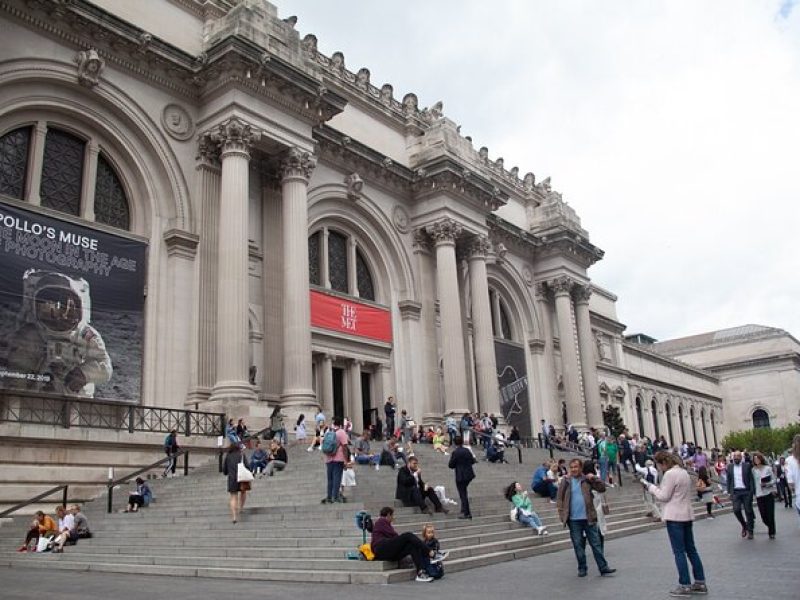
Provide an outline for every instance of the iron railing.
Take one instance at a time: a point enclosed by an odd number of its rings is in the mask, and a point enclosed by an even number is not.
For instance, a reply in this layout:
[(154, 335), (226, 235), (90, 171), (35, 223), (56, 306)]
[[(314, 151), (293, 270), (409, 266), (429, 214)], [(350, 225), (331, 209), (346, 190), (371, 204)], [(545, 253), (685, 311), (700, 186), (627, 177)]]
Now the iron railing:
[(189, 410), (125, 404), (105, 401), (65, 398), (26, 396), (19, 397), (0, 399), (0, 422), (10, 422), (57, 426), (65, 428), (78, 427), (134, 432), (167, 433), (174, 429), (184, 436), (200, 436), (215, 437), (224, 434), (225, 414)]
[(0, 518), (4, 518), (20, 509), (37, 502), (54, 494), (60, 491), (63, 491), (62, 498), (62, 506), (66, 508), (68, 500), (68, 484), (64, 484), (52, 488), (36, 496), (13, 506), (0, 513)]

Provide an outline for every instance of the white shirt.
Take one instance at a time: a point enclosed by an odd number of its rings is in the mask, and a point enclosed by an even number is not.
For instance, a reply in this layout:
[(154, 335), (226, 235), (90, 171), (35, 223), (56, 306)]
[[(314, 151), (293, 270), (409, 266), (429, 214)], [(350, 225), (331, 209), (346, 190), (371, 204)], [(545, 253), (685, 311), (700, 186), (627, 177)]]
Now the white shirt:
[(795, 505), (798, 510), (800, 510), (800, 497), (798, 497), (798, 491), (800, 491), (800, 464), (794, 456), (789, 456), (786, 461), (785, 467), (787, 475), (787, 483), (794, 483), (795, 497)]
[(68, 512), (63, 519), (58, 519), (58, 526), (59, 532), (63, 532), (65, 529), (69, 531), (73, 530), (75, 528), (74, 521), (74, 516)]
[(734, 484), (734, 489), (743, 489), (746, 487), (743, 479), (742, 472), (743, 466), (741, 463), (737, 466), (734, 462), (733, 468)]

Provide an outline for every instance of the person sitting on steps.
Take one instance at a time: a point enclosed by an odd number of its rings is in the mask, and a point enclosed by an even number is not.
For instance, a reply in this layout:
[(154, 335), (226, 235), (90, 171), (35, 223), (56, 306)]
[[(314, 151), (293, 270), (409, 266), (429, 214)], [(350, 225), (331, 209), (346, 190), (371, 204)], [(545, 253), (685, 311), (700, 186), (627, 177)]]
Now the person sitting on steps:
[(409, 531), (399, 535), (392, 525), (394, 518), (394, 509), (390, 507), (383, 507), (380, 512), (380, 517), (374, 523), (371, 540), (371, 547), (376, 560), (389, 561), (398, 561), (407, 556), (411, 557), (417, 572), (416, 581), (427, 583), (434, 580), (428, 573), (431, 562), (437, 563), (444, 560), (444, 556), (438, 556), (417, 536)]
[(525, 491), (520, 483), (515, 481), (505, 490), (505, 496), (515, 507), (512, 514), (514, 514), (514, 520), (533, 529), (540, 535), (548, 535), (546, 529), (537, 513), (534, 510), (527, 491)]
[(24, 545), (17, 550), (20, 552), (26, 552), (30, 550), (31, 542), (33, 542), (33, 550), (36, 550), (36, 546), (40, 537), (46, 537), (57, 534), (57, 525), (51, 517), (40, 510), (35, 513), (35, 517), (27, 534)]
[(542, 497), (549, 498), (550, 503), (555, 503), (557, 492), (557, 488), (555, 481), (549, 480), (548, 475), (549, 467), (548, 463), (542, 463), (542, 465), (535, 470), (533, 477), (531, 487), (534, 492)]
[(426, 499), (430, 500), (435, 508), (436, 512), (442, 512), (446, 514), (450, 511), (447, 508), (443, 507), (433, 488), (424, 482), (421, 477), (419, 466), (418, 458), (412, 455), (408, 460), (408, 464), (399, 470), (397, 477), (396, 499), (401, 500), (405, 506), (418, 506), (424, 514), (432, 514), (430, 509), (426, 503)]
[(137, 477), (135, 481), (136, 485), (135, 489), (130, 492), (127, 507), (124, 512), (138, 512), (139, 508), (143, 506), (147, 506), (152, 498), (152, 493), (148, 485), (141, 477)]
[(273, 477), (275, 470), (282, 471), (285, 469), (288, 462), (288, 458), (286, 450), (277, 438), (270, 443), (270, 451), (266, 468), (266, 474)]
[(266, 468), (268, 455), (266, 451), (261, 446), (260, 441), (255, 441), (255, 449), (252, 454), (250, 459), (251, 461), (251, 466), (253, 474), (262, 478)]

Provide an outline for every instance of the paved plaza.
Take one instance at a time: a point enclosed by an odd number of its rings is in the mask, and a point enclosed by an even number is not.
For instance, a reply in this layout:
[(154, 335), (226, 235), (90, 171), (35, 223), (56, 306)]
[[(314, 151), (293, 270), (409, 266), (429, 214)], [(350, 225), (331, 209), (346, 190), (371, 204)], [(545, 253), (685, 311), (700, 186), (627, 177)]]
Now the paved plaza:
[[(337, 592), (351, 600), (380, 598), (384, 600), (407, 598), (420, 592), (433, 593), (441, 600), (473, 597), (477, 589), (501, 597), (589, 598), (593, 600), (666, 598), (668, 590), (676, 585), (676, 574), (665, 531), (661, 529), (634, 536), (608, 541), (606, 554), (611, 565), (619, 570), (612, 578), (600, 578), (590, 558), (590, 575), (585, 579), (577, 579), (574, 555), (570, 550), (447, 575), (444, 580), (430, 584), (407, 583), (387, 585), (340, 586)], [(780, 506), (776, 506), (777, 540), (769, 541), (764, 526), (758, 523), (754, 542), (739, 538), (739, 527), (732, 515), (722, 516), (712, 521), (700, 520), (695, 524), (695, 536), (707, 574), (711, 597), (735, 600), (762, 598), (796, 600), (798, 596), (797, 579), (800, 572), (796, 555), (800, 532), (797, 516)], [(171, 600), (242, 597), (255, 598), (301, 597), (305, 600), (329, 599), (332, 586), (304, 583), (281, 584), (277, 583), (96, 573), (84, 573), (1, 568), (0, 587), (4, 600), (28, 599), (33, 594), (71, 600), (122, 598), (129, 600), (148, 600), (168, 594)]]

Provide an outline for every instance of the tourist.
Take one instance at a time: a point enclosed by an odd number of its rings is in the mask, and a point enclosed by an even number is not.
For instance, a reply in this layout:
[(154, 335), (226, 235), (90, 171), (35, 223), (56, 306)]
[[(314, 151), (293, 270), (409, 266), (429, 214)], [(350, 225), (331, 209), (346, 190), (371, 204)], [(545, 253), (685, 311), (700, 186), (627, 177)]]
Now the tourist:
[(446, 551), (441, 551), (440, 543), (436, 537), (436, 532), (433, 524), (428, 523), (424, 525), (421, 534), (421, 538), (423, 542), (432, 553), (433, 551), (432, 558), (438, 562), (445, 560), (450, 553)]
[[(608, 526), (606, 517), (609, 512), (609, 506), (606, 497), (606, 493), (597, 491), (593, 489), (591, 493), (597, 519), (597, 525), (599, 536), (601, 549), (604, 553), (604, 542), (608, 530)], [(590, 460), (585, 460), (583, 464), (582, 472), (585, 477), (590, 474), (597, 475), (594, 462)]]
[(548, 498), (551, 504), (555, 504), (558, 489), (555, 483), (555, 480), (548, 478), (549, 464), (547, 463), (542, 463), (542, 465), (535, 470), (532, 479), (531, 488), (534, 492), (542, 497)]
[(179, 447), (177, 441), (177, 429), (172, 429), (165, 439), (164, 446), (164, 450), (169, 460), (168, 460), (167, 465), (163, 473), (163, 477), (174, 477), (176, 472), (177, 454), (178, 456)]
[(300, 414), (296, 422), (295, 428), (295, 443), (304, 444), (307, 438), (307, 432), (304, 414)]
[(268, 456), (267, 452), (261, 447), (261, 443), (257, 440), (255, 443), (255, 449), (251, 455), (250, 462), (251, 470), (255, 476), (262, 477), (267, 466)]
[(513, 510), (514, 519), (524, 525), (532, 528), (540, 535), (547, 535), (546, 529), (537, 513), (534, 511), (531, 500), (528, 496), (527, 490), (524, 490), (520, 483), (515, 481), (505, 490), (505, 496), (515, 507)]
[(520, 445), (521, 441), (521, 436), (517, 426), (513, 425), (511, 429), (508, 436), (508, 441), (510, 446), (515, 447)]
[(441, 428), (437, 428), (432, 440), (433, 448), (435, 452), (439, 452), (445, 455), (445, 456), (449, 455), (447, 448), (444, 443), (444, 436)]
[(324, 425), (326, 421), (326, 417), (321, 407), (317, 411), (315, 418), (315, 427), (320, 430)]
[(245, 423), (243, 418), (239, 418), (236, 427), (236, 433), (240, 441), (244, 441), (248, 434), (248, 429)]
[(609, 566), (603, 554), (597, 522), (597, 517), (591, 491), (605, 492), (606, 485), (592, 473), (584, 476), (582, 472), (583, 462), (576, 458), (570, 461), (568, 474), (562, 481), (557, 491), (557, 509), (561, 522), (569, 528), (571, 540), (578, 564), (578, 577), (585, 577), (588, 571), (585, 548), (588, 541), (601, 576), (612, 575), (617, 570)]
[(418, 458), (414, 456), (409, 456), (407, 465), (398, 470), (395, 499), (402, 501), (404, 506), (417, 506), (424, 514), (433, 514), (426, 503), (426, 499), (432, 503), (436, 512), (442, 512), (446, 514), (450, 511), (442, 505), (438, 497), (432, 488), (422, 480), (419, 465)]
[(607, 460), (607, 472), (608, 480), (604, 479), (605, 484), (607, 480), (609, 486), (613, 488), (615, 486), (614, 481), (614, 476), (619, 470), (618, 464), (619, 448), (616, 438), (612, 436), (606, 437), (606, 442), (604, 450)]
[(124, 511), (125, 513), (134, 512), (138, 512), (140, 507), (149, 505), (150, 501), (152, 498), (152, 492), (146, 482), (141, 477), (137, 477), (135, 480), (136, 487), (129, 493), (128, 504)]
[[(672, 597), (687, 597), (693, 594), (707, 594), (707, 587), (702, 562), (694, 544), (693, 531), (694, 510), (692, 504), (693, 493), (691, 479), (688, 473), (682, 466), (679, 458), (667, 451), (659, 451), (655, 457), (656, 466), (663, 474), (661, 484), (657, 485), (643, 480), (642, 484), (656, 499), (663, 503), (663, 518), (665, 522), (679, 577), (678, 586), (669, 592)], [(687, 557), (691, 564), (694, 583), (690, 579)]]
[(243, 509), (246, 501), (247, 493), (251, 486), (249, 481), (238, 482), (238, 469), (240, 462), (246, 469), (250, 470), (250, 463), (238, 444), (231, 443), (229, 447), (228, 452), (223, 463), (223, 474), (227, 476), (227, 491), (229, 495), (229, 506), (231, 514), (232, 523), (236, 524), (239, 518), (240, 511)]
[[(743, 461), (742, 452), (736, 450), (733, 454), (733, 462), (727, 466), (727, 479), (728, 493), (732, 500), (734, 514), (741, 525), (741, 537), (752, 540), (755, 518), (752, 504), (754, 489), (754, 483), (751, 463)], [(741, 515), (744, 508), (746, 519)]]
[(707, 519), (713, 519), (712, 510), (714, 501), (713, 486), (707, 469), (704, 465), (698, 468), (696, 485), (697, 497), (700, 502), (705, 504), (707, 513)]
[(407, 412), (404, 408), (401, 412), (401, 414), (399, 422), (400, 438), (401, 443), (411, 442), (415, 425), (414, 420), (409, 417)]
[(371, 453), (371, 447), (369, 442), (370, 434), (367, 429), (358, 439), (355, 445), (355, 455), (354, 459), (357, 464), (366, 465), (375, 465), (377, 471), (380, 469), (380, 455)]
[(58, 505), (55, 510), (57, 515), (58, 523), (58, 532), (53, 542), (52, 552), (59, 553), (63, 552), (63, 547), (70, 539), (71, 534), (74, 528), (74, 518), (70, 511), (69, 513), (64, 506)]
[(353, 461), (345, 462), (340, 489), (340, 497), (345, 498), (345, 489), (357, 486), (356, 475)]
[(420, 538), (409, 531), (399, 535), (392, 525), (394, 518), (394, 509), (390, 507), (383, 507), (380, 512), (380, 517), (374, 522), (371, 539), (371, 548), (377, 560), (388, 561), (398, 561), (407, 556), (411, 556), (417, 572), (416, 581), (426, 583), (434, 580), (427, 572), (431, 561), (441, 562), (442, 558), (436, 557)]
[[(36, 512), (30, 528), (26, 535), (25, 542), (18, 550), (18, 552), (27, 552), (30, 550), (35, 550), (40, 537), (47, 537), (55, 535), (58, 531), (58, 527), (56, 523), (51, 517), (40, 510)], [(31, 543), (33, 543), (33, 547), (31, 549)]]
[(540, 447), (547, 450), (550, 446), (549, 439), (549, 428), (547, 424), (545, 418), (540, 421), (541, 427), (539, 435)]
[(472, 429), (473, 425), (473, 421), (469, 412), (465, 412), (461, 419), (459, 424), (461, 436), (464, 444), (468, 446), (470, 445), (470, 433)]
[(800, 517), (800, 434), (796, 434), (793, 439), (791, 455), (785, 461), (787, 481), (788, 486), (793, 486), (795, 502), (795, 509)]
[(379, 461), (379, 465), (384, 466), (388, 466), (394, 469), (397, 467), (397, 462), (401, 460), (404, 465), (406, 464), (406, 456), (403, 447), (398, 442), (396, 437), (392, 436), (385, 440)]
[(326, 497), (322, 499), (321, 503), (347, 502), (339, 491), (343, 474), (345, 461), (345, 452), (349, 443), (348, 437), (342, 426), (341, 417), (334, 417), (331, 429), (324, 435), (321, 447), (326, 467), (326, 476), (327, 480)]
[[(652, 459), (647, 459), (643, 468), (636, 464), (634, 465), (637, 476), (640, 476), (644, 482), (656, 484), (659, 479), (659, 473)], [(647, 516), (652, 518), (655, 521), (661, 521), (661, 510), (653, 495), (645, 489), (643, 493), (645, 503), (649, 510)]]
[(490, 443), (485, 452), (486, 460), (491, 463), (505, 463), (509, 462), (505, 458), (504, 454), (505, 450), (505, 439), (502, 432), (498, 432), (495, 436), (491, 436)]
[(477, 461), (471, 451), (464, 447), (464, 439), (460, 436), (456, 436), (455, 441), (456, 448), (452, 453), (448, 464), (449, 468), (455, 470), (455, 480), (461, 504), (461, 510), (460, 519), (472, 519), (468, 495), (468, 487), (470, 483), (475, 477), (473, 466)]
[(384, 413), (386, 421), (386, 437), (388, 438), (394, 436), (395, 431), (395, 420), (396, 408), (394, 404), (394, 397), (389, 395), (384, 406)]
[(282, 413), (280, 407), (276, 406), (273, 410), (270, 416), (270, 422), (271, 438), (279, 438), (282, 444), (286, 444), (288, 440), (284, 420), (286, 415)]
[(492, 443), (493, 437), (493, 422), (487, 413), (484, 413), (479, 422), (482, 435), (484, 450), (488, 451)]
[(285, 469), (288, 462), (288, 458), (286, 450), (279, 440), (275, 438), (270, 445), (270, 452), (268, 456), (268, 460), (265, 471), (268, 476), (273, 476), (276, 470), (281, 471)]
[(623, 434), (621, 434), (618, 439), (618, 444), (620, 452), (620, 462), (626, 473), (629, 472), (629, 463), (632, 467), (633, 461), (633, 447), (630, 440)]
[(727, 460), (724, 454), (720, 453), (714, 466), (719, 481), (718, 488), (721, 493), (727, 494)]
[(225, 437), (229, 443), (234, 443), (239, 444), (241, 440), (237, 434), (236, 427), (232, 418), (228, 420), (225, 429)]
[(752, 466), (755, 498), (761, 519), (768, 530), (769, 539), (775, 539), (776, 534), (775, 513), (775, 499), (773, 495), (776, 489), (775, 478), (772, 469), (767, 463), (763, 455), (759, 451), (752, 454)]
[(353, 424), (349, 417), (345, 416), (343, 420), (343, 424), (342, 427), (346, 435), (347, 435), (348, 443), (350, 442), (352, 438)]
[(85, 516), (81, 511), (81, 507), (77, 504), (73, 504), (70, 509), (74, 519), (74, 525), (76, 537), (79, 539), (87, 539), (92, 537), (92, 535), (87, 518)]
[(454, 445), (454, 440), (458, 433), (458, 425), (454, 416), (450, 415), (446, 418), (445, 425), (449, 439), (449, 446), (452, 448)]
[(788, 483), (787, 476), (786, 457), (781, 456), (775, 464), (775, 473), (777, 485), (778, 499), (784, 501), (784, 508), (791, 508), (792, 504), (792, 491), (791, 487)]

